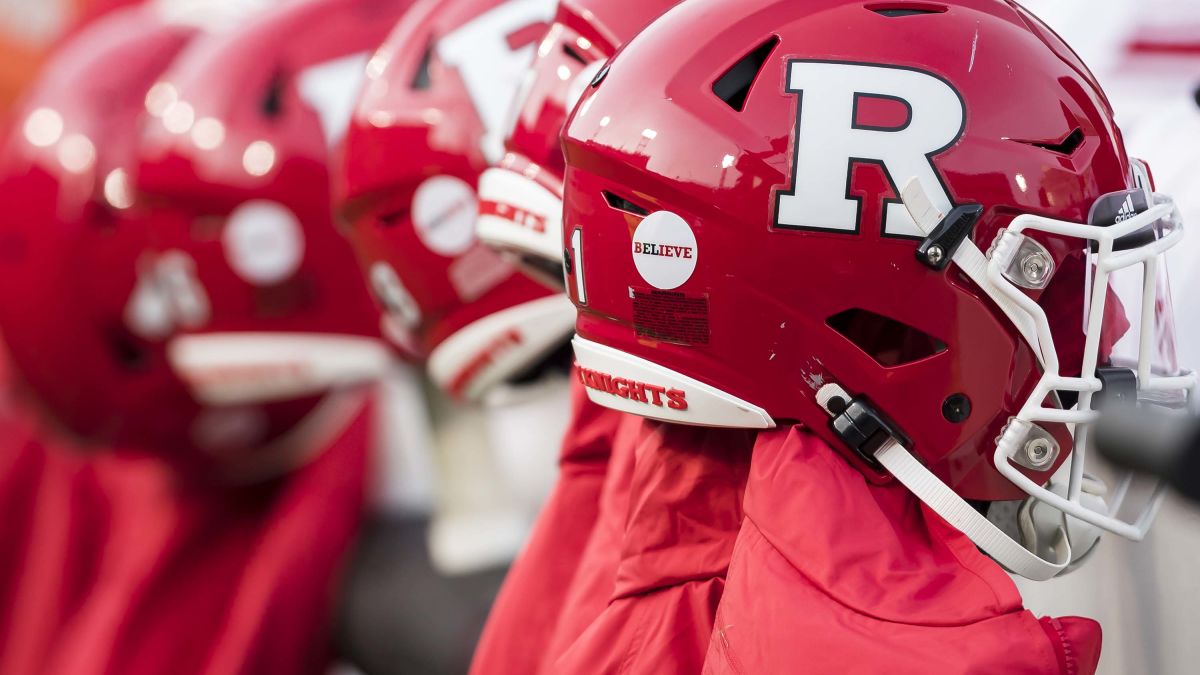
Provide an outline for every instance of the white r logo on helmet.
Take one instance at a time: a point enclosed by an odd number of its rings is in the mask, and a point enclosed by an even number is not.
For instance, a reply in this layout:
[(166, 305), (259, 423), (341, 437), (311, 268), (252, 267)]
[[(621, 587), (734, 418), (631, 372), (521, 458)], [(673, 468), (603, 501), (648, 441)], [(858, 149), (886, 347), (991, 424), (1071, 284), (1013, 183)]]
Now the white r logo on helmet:
[(551, 21), (556, 4), (553, 0), (510, 0), (491, 9), (442, 38), (436, 45), (437, 56), (447, 65), (456, 68), (482, 122), (485, 131), (481, 149), (489, 162), (497, 162), (504, 153), (504, 136), (509, 129), (504, 123), (535, 53), (535, 41), (515, 47), (509, 42), (514, 33)]
[[(855, 163), (880, 164), (897, 198), (886, 200), (882, 217), (884, 237), (922, 237), (899, 198), (899, 186), (916, 177), (931, 191), (932, 204), (948, 213), (953, 203), (932, 163), (933, 157), (953, 145), (964, 132), (965, 109), (961, 96), (948, 82), (927, 72), (894, 66), (823, 61), (795, 60), (788, 62), (787, 91), (798, 95), (798, 118), (794, 136), (792, 190), (776, 194), (775, 227), (858, 233), (861, 225), (862, 199), (852, 196), (850, 182)], [(905, 106), (908, 118), (901, 123), (877, 126), (860, 122), (860, 104), (869, 99), (883, 99)]]

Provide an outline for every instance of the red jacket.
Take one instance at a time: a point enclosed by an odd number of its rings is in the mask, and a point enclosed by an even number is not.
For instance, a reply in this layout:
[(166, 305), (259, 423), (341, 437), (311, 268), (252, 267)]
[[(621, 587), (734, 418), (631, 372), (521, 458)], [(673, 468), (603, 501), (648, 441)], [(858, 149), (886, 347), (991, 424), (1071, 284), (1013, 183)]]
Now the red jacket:
[[(0, 403), (0, 513), (5, 514), (0, 520), (0, 675), (35, 673), (54, 648), (62, 628), (92, 592), (99, 572), (101, 556), (112, 526), (113, 516), (110, 497), (103, 486), (103, 469), (40, 425), (31, 413)], [(0, 386), (0, 396), (7, 396), (8, 389)]]
[[(596, 522), (609, 465), (610, 454), (621, 426), (634, 419), (591, 403), (578, 379), (572, 377), (572, 418), (561, 449), (559, 478), (540, 514), (528, 541), (512, 566), (491, 611), (472, 662), (471, 673), (475, 675), (533, 675), (546, 658), (570, 588)], [(600, 611), (596, 608), (588, 619)]]
[[(184, 485), (157, 460), (107, 456), (85, 460), (61, 457), (30, 440), (24, 457), (0, 476), (0, 500), (20, 500), (22, 520), (4, 518), (4, 530), (22, 530), (23, 537), (1, 539), (9, 549), (0, 559), (21, 561), (0, 569), (0, 590), (16, 597), (0, 628), (0, 675), (325, 675), (330, 662), (332, 610), (341, 567), (362, 516), (371, 413), (365, 406), (312, 462), (270, 483), (238, 488)], [(9, 491), (14, 482), (24, 489)]]
[(699, 673), (724, 585), (724, 576), (742, 518), (742, 495), (754, 436), (752, 432), (689, 427), (644, 420), (634, 444), (634, 464), (628, 496), (628, 509), (608, 605), (554, 664), (543, 672), (585, 675), (615, 673), (667, 675)]
[(1099, 625), (1085, 618), (1038, 619), (1026, 610), (1010, 577), (963, 536), (930, 511), (901, 486), (873, 486), (822, 441), (798, 426), (760, 432), (746, 489), (746, 519), (735, 548), (704, 671), (708, 675), (836, 674), (943, 675), (1084, 675), (1096, 671), (1101, 641)]

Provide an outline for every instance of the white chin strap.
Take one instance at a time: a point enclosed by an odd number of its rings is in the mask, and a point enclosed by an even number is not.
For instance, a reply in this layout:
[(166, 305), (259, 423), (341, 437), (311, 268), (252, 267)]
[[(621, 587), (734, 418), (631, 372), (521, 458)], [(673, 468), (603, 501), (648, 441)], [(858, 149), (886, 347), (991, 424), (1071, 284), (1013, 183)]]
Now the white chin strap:
[[(1048, 580), (1066, 569), (1073, 557), (1066, 529), (1060, 527), (1053, 543), (1054, 561), (1043, 559), (1006, 534), (939, 479), (894, 438), (889, 438), (875, 451), (874, 456), (893, 477), (932, 510), (967, 537), (994, 560), (1013, 573), (1035, 581)], [(835, 397), (849, 402), (851, 398), (838, 384), (827, 384), (818, 391), (817, 400), (823, 407)]]
[(888, 439), (875, 454), (876, 459), (902, 484), (932, 510), (961, 532), (987, 554), (1011, 572), (1035, 581), (1044, 581), (1054, 577), (1067, 568), (1072, 559), (1071, 545), (1065, 528), (1059, 527), (1052, 547), (1056, 555), (1053, 562), (1040, 557), (1010, 537), (949, 488), (894, 439)]

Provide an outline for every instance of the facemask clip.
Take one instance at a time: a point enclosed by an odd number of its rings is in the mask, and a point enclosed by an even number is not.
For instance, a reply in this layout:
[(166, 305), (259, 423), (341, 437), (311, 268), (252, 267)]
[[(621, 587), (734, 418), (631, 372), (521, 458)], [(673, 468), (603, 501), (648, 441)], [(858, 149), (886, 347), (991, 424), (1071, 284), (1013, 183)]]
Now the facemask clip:
[(959, 247), (971, 234), (983, 211), (983, 207), (978, 204), (967, 204), (955, 207), (930, 233), (917, 248), (916, 257), (921, 263), (936, 271), (942, 271), (947, 267)]

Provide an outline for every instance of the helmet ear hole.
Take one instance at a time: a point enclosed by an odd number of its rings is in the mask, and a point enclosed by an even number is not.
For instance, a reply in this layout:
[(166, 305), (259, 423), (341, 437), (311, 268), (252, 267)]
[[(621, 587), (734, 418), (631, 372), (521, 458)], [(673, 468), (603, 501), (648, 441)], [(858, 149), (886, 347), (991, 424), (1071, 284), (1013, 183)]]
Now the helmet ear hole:
[(127, 330), (122, 327), (112, 327), (108, 332), (107, 341), (116, 361), (122, 369), (131, 372), (141, 372), (147, 370), (150, 364), (147, 355), (147, 351), (138, 339)]
[(906, 365), (947, 351), (947, 344), (917, 329), (890, 318), (863, 309), (851, 309), (830, 317), (826, 323), (884, 368)]

